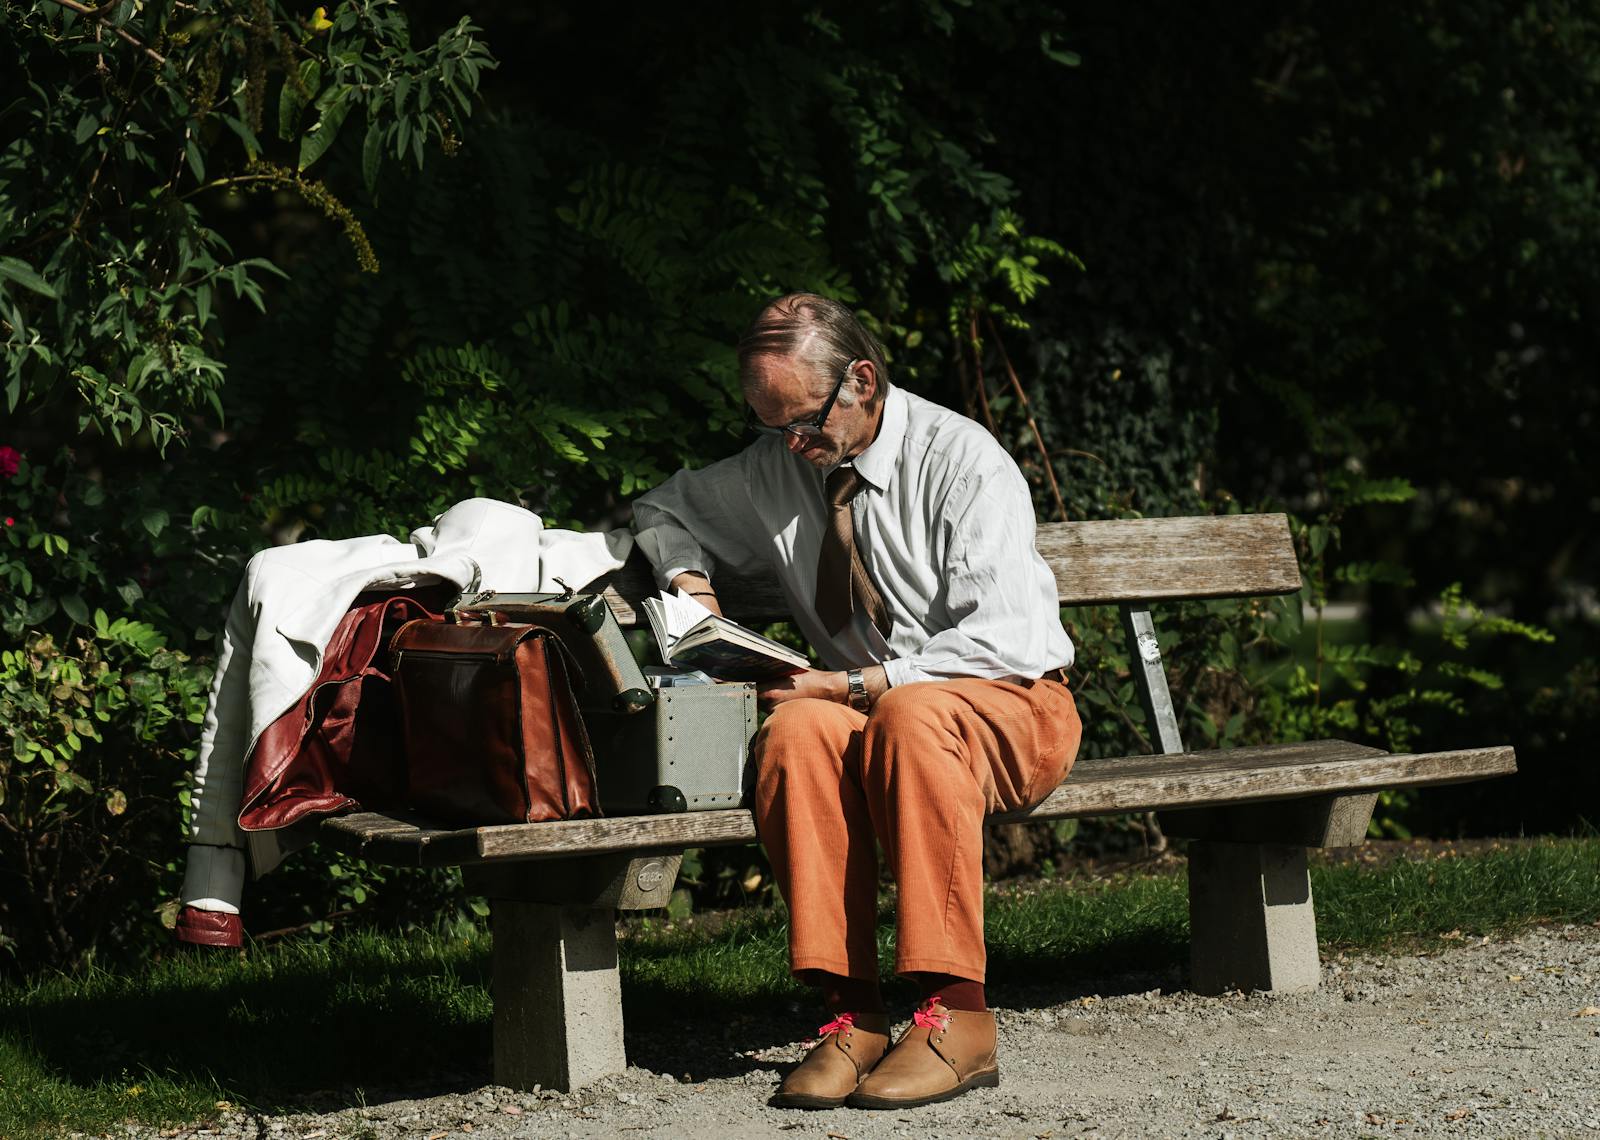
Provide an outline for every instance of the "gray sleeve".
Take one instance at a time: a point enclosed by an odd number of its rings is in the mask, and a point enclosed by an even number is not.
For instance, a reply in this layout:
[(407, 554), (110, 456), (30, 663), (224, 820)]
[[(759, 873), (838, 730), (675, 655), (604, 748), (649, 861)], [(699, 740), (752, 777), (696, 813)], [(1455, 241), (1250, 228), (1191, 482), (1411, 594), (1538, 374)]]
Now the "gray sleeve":
[(749, 574), (766, 566), (769, 553), (749, 491), (748, 451), (698, 470), (682, 470), (633, 502), (633, 525), (639, 547), (653, 566), (660, 586), (665, 589), (675, 575), (687, 571), (698, 571), (713, 579), (718, 566)]

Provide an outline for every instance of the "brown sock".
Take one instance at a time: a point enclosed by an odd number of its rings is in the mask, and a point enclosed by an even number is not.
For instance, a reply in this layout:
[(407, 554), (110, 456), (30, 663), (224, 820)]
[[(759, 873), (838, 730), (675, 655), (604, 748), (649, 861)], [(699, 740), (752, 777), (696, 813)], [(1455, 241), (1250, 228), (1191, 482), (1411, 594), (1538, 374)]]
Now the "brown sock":
[(871, 1013), (885, 1012), (887, 1008), (882, 997), (878, 979), (862, 980), (818, 970), (804, 971), (799, 980), (806, 984), (819, 987), (823, 1003), (828, 1012), (836, 1015), (844, 1012)]
[(928, 972), (915, 972), (910, 975), (922, 990), (925, 998), (939, 997), (942, 1005), (951, 1010), (981, 1012), (987, 1009), (983, 983), (949, 974)]

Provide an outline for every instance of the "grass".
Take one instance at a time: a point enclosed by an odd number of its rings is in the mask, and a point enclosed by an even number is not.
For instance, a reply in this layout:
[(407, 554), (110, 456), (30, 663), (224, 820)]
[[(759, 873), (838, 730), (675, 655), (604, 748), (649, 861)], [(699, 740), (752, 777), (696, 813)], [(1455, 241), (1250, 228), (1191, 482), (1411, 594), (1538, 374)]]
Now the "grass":
[(1547, 923), (1594, 923), (1600, 920), (1600, 836), (1516, 843), (1480, 854), (1395, 863), (1377, 873), (1350, 864), (1313, 869), (1313, 886), (1322, 948), (1371, 950), (1435, 945), (1444, 935), (1505, 934)]
[(0, 987), (0, 1138), (46, 1135), (58, 1124), (95, 1134), (124, 1119), (158, 1122), (204, 1119), (221, 1100), (267, 1107), (359, 1102), (364, 1087), (425, 1078), (440, 1089), (481, 1085), (478, 1061), (490, 1051), (487, 939), (479, 932), (402, 937), (356, 932), (325, 941), (304, 941), (233, 954), (184, 951), (124, 974), (100, 970), (41, 977)]
[[(70, 1130), (98, 1134), (125, 1120), (165, 1123), (206, 1119), (222, 1100), (268, 1110), (336, 1107), (362, 1103), (366, 1089), (408, 1087), (439, 1092), (477, 1087), (489, 1072), (491, 1003), (487, 992), (488, 944), (482, 931), (465, 928), (407, 937), (355, 932), (226, 954), (178, 953), (127, 972), (96, 970), (0, 983), (0, 1137), (22, 1139)], [(1504, 933), (1542, 922), (1600, 921), (1600, 837), (1509, 844), (1502, 850), (1373, 868), (1336, 865), (1314, 867), (1313, 882), (1324, 949), (1410, 949), (1460, 935)], [(1103, 883), (1042, 882), (992, 891), (988, 907), (991, 983), (998, 999), (1066, 1000), (1084, 980), (1148, 969), (1180, 970), (1185, 957), (1186, 891), (1183, 874), (1129, 875)], [(782, 913), (750, 910), (717, 922), (632, 924), (623, 949), (624, 998), (631, 1027), (696, 1022), (807, 999), (788, 977)], [(879, 935), (886, 972), (892, 961), (888, 913)]]

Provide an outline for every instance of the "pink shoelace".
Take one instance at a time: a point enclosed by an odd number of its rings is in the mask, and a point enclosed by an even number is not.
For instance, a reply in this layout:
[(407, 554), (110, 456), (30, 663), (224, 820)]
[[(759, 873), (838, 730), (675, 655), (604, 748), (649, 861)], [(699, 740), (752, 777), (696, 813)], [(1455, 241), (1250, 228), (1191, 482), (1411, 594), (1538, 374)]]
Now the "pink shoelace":
[(913, 1022), (915, 1026), (937, 1030), (943, 1030), (947, 1028), (949, 1020), (948, 1013), (936, 1013), (934, 1007), (940, 1003), (942, 999), (940, 995), (934, 995), (925, 1002), (923, 1006), (917, 1009), (913, 1015)]
[(807, 1048), (813, 1048), (832, 1033), (845, 1031), (853, 1027), (856, 1015), (853, 1011), (838, 1014), (835, 1019), (819, 1028), (817, 1040), (809, 1044)]

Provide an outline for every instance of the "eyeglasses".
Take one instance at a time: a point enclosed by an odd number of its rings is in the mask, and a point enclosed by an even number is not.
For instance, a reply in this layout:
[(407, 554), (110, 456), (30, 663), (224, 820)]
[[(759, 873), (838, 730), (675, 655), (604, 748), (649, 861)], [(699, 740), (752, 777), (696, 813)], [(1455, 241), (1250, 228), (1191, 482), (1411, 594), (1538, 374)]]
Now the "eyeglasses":
[(858, 357), (847, 364), (820, 411), (810, 419), (797, 421), (781, 427), (773, 427), (762, 422), (747, 403), (746, 410), (746, 425), (749, 430), (766, 435), (781, 435), (790, 434), (802, 439), (809, 439), (821, 434), (828, 416), (842, 388), (844, 381), (850, 377), (852, 368), (861, 361)]

